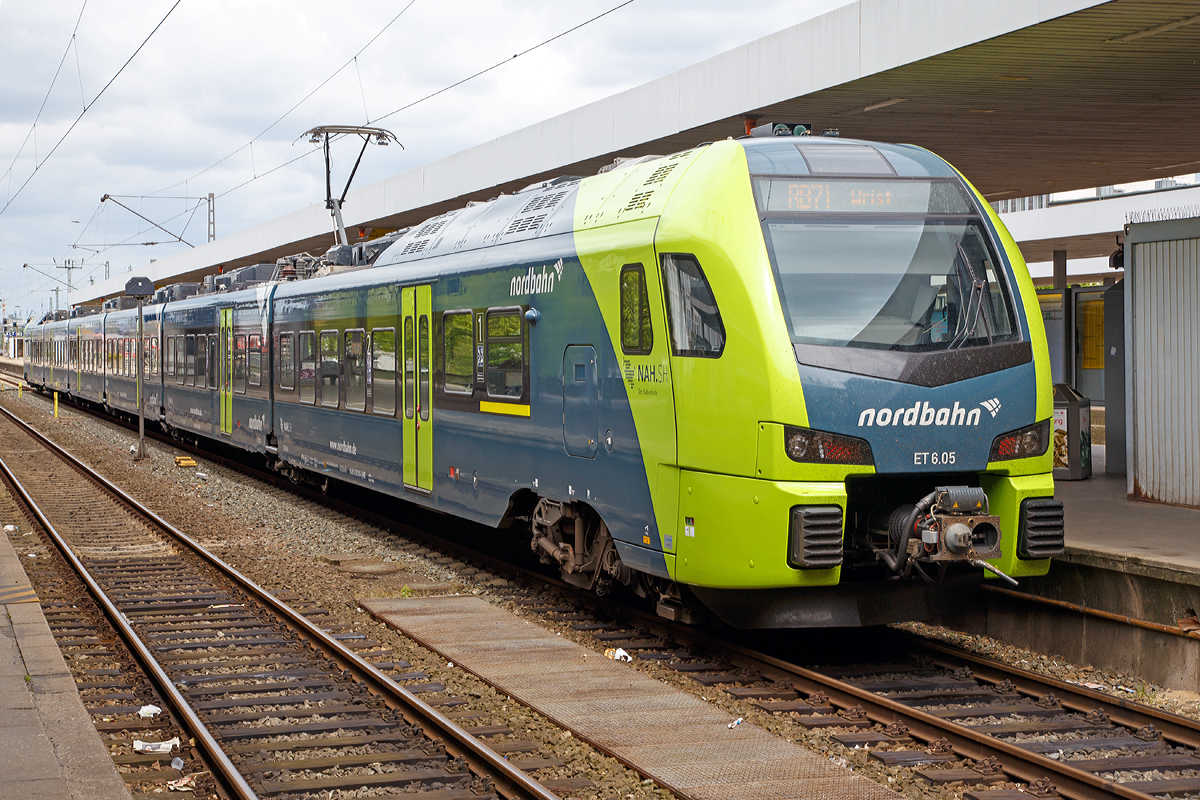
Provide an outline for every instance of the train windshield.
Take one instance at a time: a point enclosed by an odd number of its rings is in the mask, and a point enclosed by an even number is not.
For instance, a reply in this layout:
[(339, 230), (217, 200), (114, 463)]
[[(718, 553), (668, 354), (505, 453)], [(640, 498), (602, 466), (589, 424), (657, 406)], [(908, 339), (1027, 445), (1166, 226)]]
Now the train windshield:
[(795, 343), (915, 352), (940, 351), (1020, 339), (1004, 271), (999, 265), (977, 212), (957, 182), (920, 180), (817, 180), (763, 179), (755, 182), (781, 298)]

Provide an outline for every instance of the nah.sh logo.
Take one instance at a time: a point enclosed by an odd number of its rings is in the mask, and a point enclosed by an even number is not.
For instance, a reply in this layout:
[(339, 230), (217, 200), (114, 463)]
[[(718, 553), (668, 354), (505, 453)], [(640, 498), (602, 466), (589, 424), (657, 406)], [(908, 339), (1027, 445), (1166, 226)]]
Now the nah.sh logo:
[[(911, 408), (905, 407), (895, 409), (883, 408), (879, 409), (869, 408), (861, 412), (857, 426), (954, 426), (978, 426), (982, 409), (963, 407), (956, 401), (952, 407), (933, 407), (926, 401), (916, 403)], [(1002, 405), (997, 397), (980, 403), (980, 406), (987, 409), (994, 419)]]

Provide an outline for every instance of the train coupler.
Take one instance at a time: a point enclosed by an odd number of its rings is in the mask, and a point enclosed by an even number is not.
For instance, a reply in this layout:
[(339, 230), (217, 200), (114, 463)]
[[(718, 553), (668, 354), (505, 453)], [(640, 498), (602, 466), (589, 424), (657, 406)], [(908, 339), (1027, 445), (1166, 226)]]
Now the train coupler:
[(954, 561), (978, 564), (1000, 556), (1001, 529), (999, 517), (990, 514), (988, 499), (983, 489), (969, 486), (941, 486), (924, 497), (914, 506), (903, 506), (893, 511), (889, 523), (891, 539), (895, 544), (895, 551), (879, 551), (878, 556), (897, 575), (908, 575), (917, 562), (945, 565)]

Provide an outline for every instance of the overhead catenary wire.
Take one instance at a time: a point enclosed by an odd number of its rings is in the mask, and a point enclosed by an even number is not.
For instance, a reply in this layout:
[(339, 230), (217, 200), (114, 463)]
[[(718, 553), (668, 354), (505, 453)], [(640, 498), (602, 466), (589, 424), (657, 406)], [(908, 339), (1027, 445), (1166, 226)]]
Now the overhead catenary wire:
[(281, 122), (349, 66), (356, 63), (357, 59), (415, 4), (416, 0), (411, 0), (350, 58), (287, 110), (246, 143), (184, 181), (173, 184), (158, 191), (167, 191), (178, 186), (192, 181), (246, 149), (251, 147), (251, 155), (253, 159), (252, 145)]
[[(84, 0), (71, 35), (44, 97), (29, 131), (13, 158), (8, 168), (0, 180), (11, 176), (12, 170), (24, 149), (34, 135), (38, 122), (61, 72), (62, 67), (75, 42), (80, 23), (88, 0)], [(78, 60), (78, 51), (76, 47), (76, 56)], [(35, 165), (37, 160), (35, 151)]]
[(528, 48), (515, 54), (510, 58), (505, 59), (445, 87), (371, 120), (368, 124), (373, 125), (382, 120), (406, 110), (435, 97), (496, 69), (576, 31), (636, 1), (634, 0), (625, 0), (617, 5), (593, 17)]
[(47, 162), (70, 135), (87, 112), (106, 92), (168, 19), (177, 7), (181, 4), (182, 0), (176, 1), (135, 50), (90, 102), (86, 104), (80, 113), (41, 161), (35, 164), (33, 171), (0, 209), (0, 216), (5, 212), (28, 185), (40, 170), (43, 165)]
[[(373, 125), (382, 120), (411, 108), (447, 92), (541, 48), (635, 2), (635, 0), (625, 0), (617, 5), (517, 53), (512, 56), (457, 81), (372, 120), (368, 120), (368, 125)], [(252, 177), (218, 195), (222, 197), (276, 171), (318, 152), (321, 148), (315, 148), (260, 174), (256, 174)], [(198, 174), (212, 168), (215, 164)]]

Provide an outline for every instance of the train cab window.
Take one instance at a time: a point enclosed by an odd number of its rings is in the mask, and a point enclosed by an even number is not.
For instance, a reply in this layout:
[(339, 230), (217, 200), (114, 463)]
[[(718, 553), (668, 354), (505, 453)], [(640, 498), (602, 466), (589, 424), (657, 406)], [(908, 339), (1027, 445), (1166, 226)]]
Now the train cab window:
[(186, 378), (185, 383), (189, 386), (195, 386), (196, 368), (196, 337), (193, 335), (187, 335), (185, 348)]
[(521, 308), (491, 310), (487, 311), (486, 334), (486, 352), (487, 356), (486, 383), (488, 396), (519, 398), (523, 395), (524, 348), (523, 341), (523, 319)]
[(395, 331), (391, 328), (373, 330), (370, 338), (372, 367), (370, 372), (373, 400), (372, 409), (374, 413), (391, 416), (395, 414), (396, 406), (396, 358)]
[(294, 334), (289, 333), (280, 335), (279, 348), (279, 389), (292, 390), (295, 386), (295, 368), (293, 344)]
[(239, 334), (234, 336), (233, 371), (233, 391), (238, 394), (246, 394), (246, 335)]
[(415, 396), (415, 360), (414, 327), (412, 317), (407, 317), (405, 321), (404, 334), (404, 391), (405, 417), (411, 420), (414, 416)]
[(675, 354), (681, 356), (720, 357), (726, 340), (723, 322), (715, 299), (703, 271), (693, 255), (665, 254), (662, 258), (662, 270), (666, 296), (670, 336)]
[(196, 335), (195, 358), (195, 373), (196, 377), (195, 384), (198, 388), (206, 388), (207, 367), (206, 363), (207, 351), (207, 337), (204, 335)]
[(444, 391), (449, 394), (460, 394), (471, 395), (474, 387), (474, 341), (471, 311), (447, 312), (443, 317), (443, 355)]
[(344, 338), (345, 387), (346, 397), (346, 409), (361, 411), (365, 410), (366, 384), (366, 361), (364, 349), (364, 331), (360, 329), (345, 331)]
[(248, 383), (252, 386), (260, 386), (262, 373), (261, 334), (251, 334), (248, 338)]
[(320, 332), (320, 391), (321, 405), (329, 407), (337, 407), (339, 403), (339, 382), (340, 362), (339, 333), (335, 330), (329, 330)]
[(208, 387), (214, 390), (218, 389), (218, 380), (219, 354), (220, 339), (218, 335), (214, 334), (208, 336)]
[(316, 345), (315, 332), (301, 332), (298, 339), (300, 368), (299, 375), (299, 398), (302, 403), (314, 404), (317, 378)]
[(418, 354), (419, 376), (419, 389), (418, 408), (421, 420), (427, 421), (430, 416), (430, 343), (429, 320), (428, 315), (421, 315), (418, 324)]
[(620, 316), (622, 349), (625, 354), (645, 355), (651, 353), (653, 346), (653, 335), (644, 267), (640, 264), (631, 264), (623, 267), (620, 276)]

